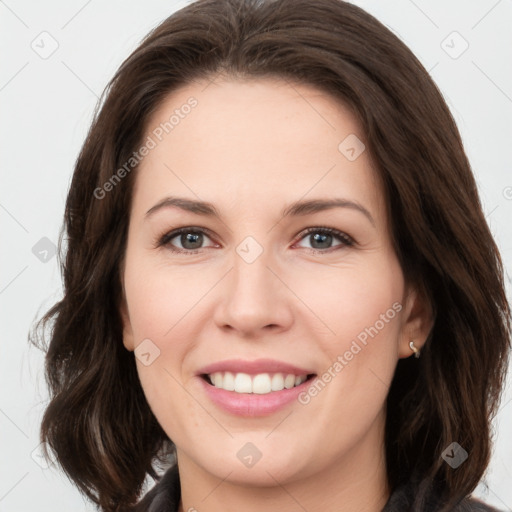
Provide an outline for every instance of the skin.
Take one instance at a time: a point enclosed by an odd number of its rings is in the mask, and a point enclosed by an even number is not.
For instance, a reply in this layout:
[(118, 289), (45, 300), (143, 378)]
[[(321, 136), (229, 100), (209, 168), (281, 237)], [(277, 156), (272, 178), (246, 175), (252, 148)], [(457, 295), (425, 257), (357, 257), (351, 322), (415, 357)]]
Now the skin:
[[(125, 349), (132, 351), (147, 338), (161, 351), (148, 367), (136, 359), (140, 380), (152, 412), (177, 447), (182, 493), (181, 510), (217, 512), (276, 510), (340, 511), (380, 511), (389, 497), (384, 453), (385, 400), (399, 358), (412, 356), (409, 340), (420, 350), (433, 323), (426, 299), (406, 283), (392, 244), (382, 187), (366, 150), (354, 161), (349, 161), (337, 147), (351, 133), (364, 142), (364, 135), (351, 111), (337, 100), (312, 87), (267, 78), (247, 81), (223, 78), (212, 82), (195, 82), (172, 92), (148, 121), (146, 136), (193, 95), (199, 104), (144, 158), (137, 172), (131, 208), (127, 247), (122, 269), (125, 299), (122, 307)], [(373, 325), (396, 301), (403, 307), (307, 405), (296, 402), (271, 415), (251, 419), (232, 415), (215, 406), (204, 393), (195, 372), (207, 364), (226, 359), (273, 358), (313, 370), (319, 376), (344, 354), (358, 334)], [(338, 208), (282, 219), (281, 210), (295, 200), (341, 197), (362, 205), (371, 215), (373, 222), (354, 208)], [(211, 202), (220, 213), (222, 219), (208, 218), (170, 206), (145, 215), (152, 207), (170, 195)], [(198, 252), (174, 253), (171, 248), (187, 250), (180, 235), (158, 248), (159, 237), (179, 227), (209, 228)], [(304, 229), (321, 226), (336, 228), (356, 240), (351, 247), (334, 237), (320, 248)], [(249, 235), (263, 248), (263, 253), (249, 265), (235, 249)], [(250, 441), (263, 455), (250, 469), (240, 462), (236, 453)]]

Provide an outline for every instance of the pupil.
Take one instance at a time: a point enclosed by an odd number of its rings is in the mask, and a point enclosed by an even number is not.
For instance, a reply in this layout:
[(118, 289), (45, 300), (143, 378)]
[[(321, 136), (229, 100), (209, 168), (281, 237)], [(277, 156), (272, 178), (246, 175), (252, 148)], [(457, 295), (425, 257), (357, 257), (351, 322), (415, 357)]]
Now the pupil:
[(314, 242), (313, 244), (312, 242), (312, 247), (317, 248), (326, 248), (323, 244), (319, 247), (315, 247), (315, 243), (325, 244), (327, 242), (327, 249), (329, 245), (329, 244), (332, 240), (332, 235), (328, 234), (321, 234), (317, 233), (317, 234), (312, 235)]
[[(188, 233), (181, 235), (181, 242), (183, 247), (187, 249), (196, 249), (201, 247), (202, 238), (202, 234), (198, 233), (194, 234)], [(188, 243), (192, 243), (192, 246), (189, 246)]]

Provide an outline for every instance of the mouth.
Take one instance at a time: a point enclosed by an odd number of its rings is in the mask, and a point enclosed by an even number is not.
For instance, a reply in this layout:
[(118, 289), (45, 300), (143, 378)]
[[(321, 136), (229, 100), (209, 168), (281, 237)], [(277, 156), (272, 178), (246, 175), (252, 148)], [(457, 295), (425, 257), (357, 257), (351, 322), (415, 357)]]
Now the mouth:
[(293, 405), (301, 394), (313, 384), (313, 379), (317, 376), (312, 367), (302, 367), (286, 361), (265, 358), (250, 360), (240, 358), (214, 362), (198, 370), (196, 374), (198, 380), (201, 384), (202, 391), (210, 401), (225, 412), (240, 417), (260, 417), (275, 413)]
[(296, 374), (279, 372), (251, 374), (239, 372), (217, 371), (217, 372), (199, 375), (205, 382), (211, 386), (225, 391), (229, 391), (241, 394), (252, 394), (263, 395), (270, 394), (300, 386), (305, 382), (317, 376), (313, 373), (307, 374)]

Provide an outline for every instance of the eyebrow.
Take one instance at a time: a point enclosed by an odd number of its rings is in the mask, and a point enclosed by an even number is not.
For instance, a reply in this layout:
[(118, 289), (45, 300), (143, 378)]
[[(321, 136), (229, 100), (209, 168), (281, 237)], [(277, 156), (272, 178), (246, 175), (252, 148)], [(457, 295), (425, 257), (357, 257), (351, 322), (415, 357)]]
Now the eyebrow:
[[(284, 208), (281, 213), (281, 217), (296, 216), (302, 216), (339, 207), (352, 209), (361, 212), (370, 222), (375, 228), (375, 221), (370, 213), (365, 207), (354, 201), (341, 198), (334, 198), (332, 199), (320, 199), (300, 200), (293, 203)], [(220, 220), (221, 216), (213, 204), (208, 202), (179, 197), (170, 196), (163, 199), (156, 204), (147, 211), (145, 217), (148, 218), (161, 209), (176, 207), (188, 212), (207, 217), (216, 217)]]

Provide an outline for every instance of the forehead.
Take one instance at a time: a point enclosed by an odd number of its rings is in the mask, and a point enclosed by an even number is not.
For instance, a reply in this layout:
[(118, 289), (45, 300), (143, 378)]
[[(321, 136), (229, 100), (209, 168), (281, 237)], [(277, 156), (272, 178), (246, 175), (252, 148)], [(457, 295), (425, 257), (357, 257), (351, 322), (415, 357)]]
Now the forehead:
[(265, 199), (264, 207), (268, 209), (269, 202), (279, 206), (306, 196), (347, 196), (369, 205), (379, 218), (378, 208), (383, 207), (381, 188), (368, 153), (364, 148), (365, 137), (356, 118), (348, 107), (328, 94), (313, 87), (277, 79), (223, 80), (194, 82), (170, 93), (147, 121), (144, 140), (152, 140), (153, 147), (139, 164), (134, 201), (146, 205), (159, 199), (166, 193), (193, 196), (240, 209), (245, 205), (256, 212), (261, 199)]

